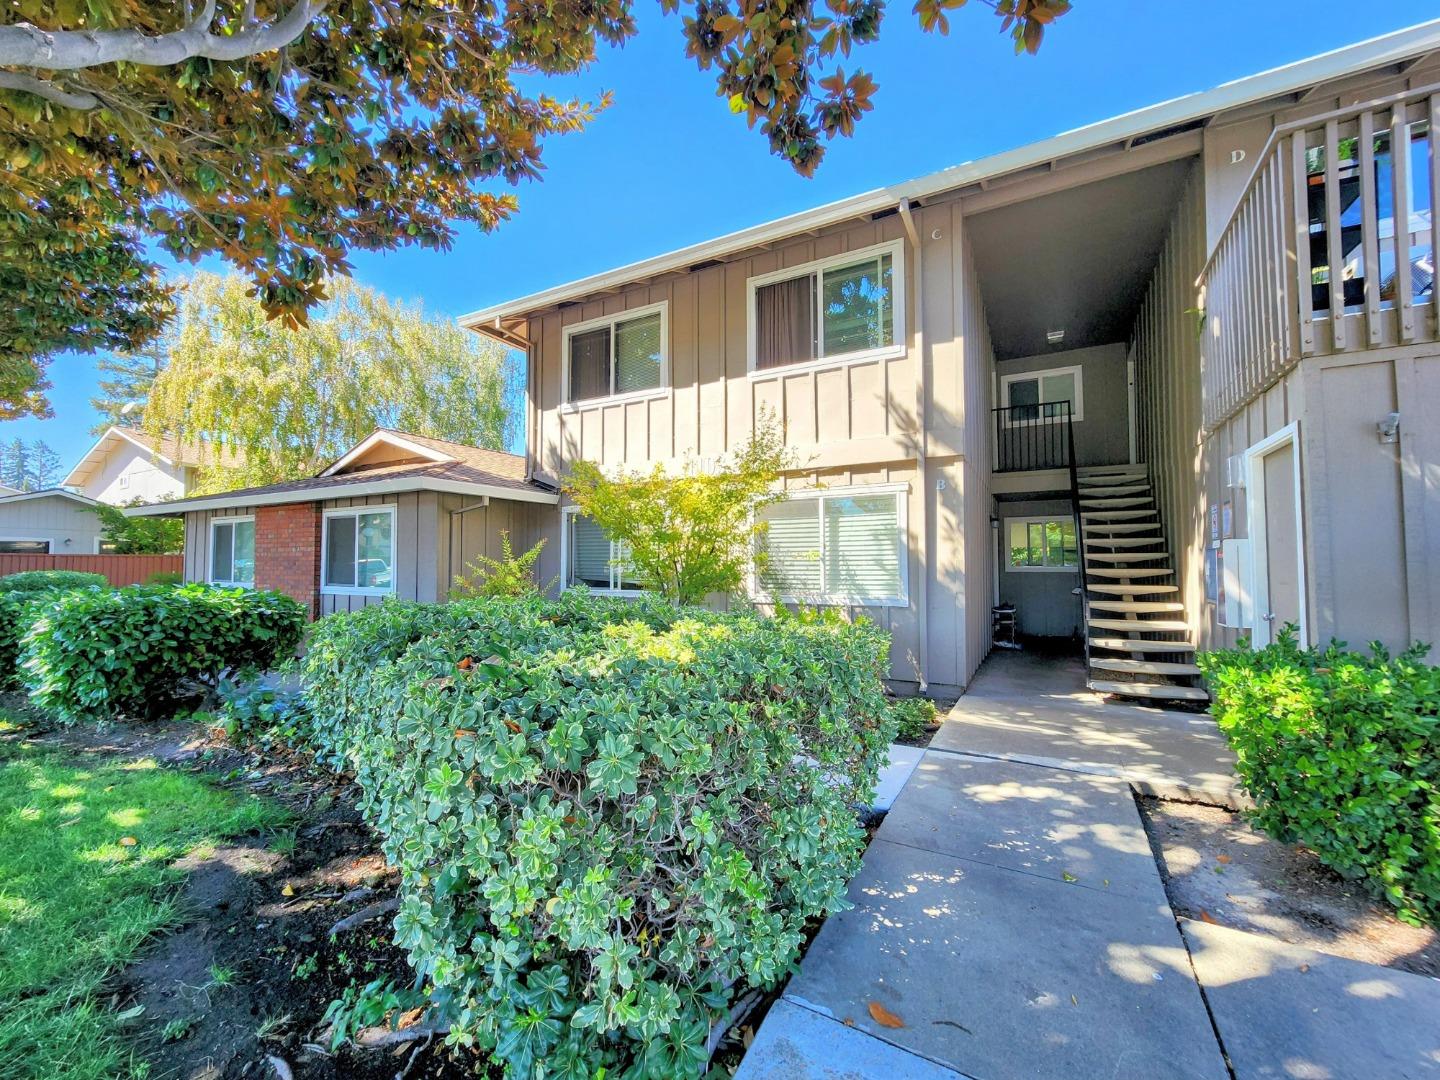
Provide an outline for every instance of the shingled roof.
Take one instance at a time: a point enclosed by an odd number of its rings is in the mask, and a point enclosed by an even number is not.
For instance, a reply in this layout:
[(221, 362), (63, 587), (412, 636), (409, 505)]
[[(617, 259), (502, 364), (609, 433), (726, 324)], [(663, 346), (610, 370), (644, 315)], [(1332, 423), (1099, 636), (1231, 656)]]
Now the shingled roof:
[(550, 488), (526, 479), (526, 462), (522, 456), (390, 429), (378, 429), (317, 476), (125, 509), (130, 516), (174, 516), (192, 510), (268, 505), (364, 495), (427, 490), (554, 504), (559, 496)]

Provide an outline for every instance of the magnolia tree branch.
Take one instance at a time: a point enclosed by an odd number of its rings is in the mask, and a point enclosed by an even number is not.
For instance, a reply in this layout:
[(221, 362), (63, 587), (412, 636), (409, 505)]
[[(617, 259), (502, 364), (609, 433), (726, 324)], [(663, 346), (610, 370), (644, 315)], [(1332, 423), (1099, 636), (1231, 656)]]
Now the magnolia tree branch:
[(152, 36), (134, 30), (74, 31), (45, 31), (27, 23), (0, 26), (0, 67), (23, 67), (51, 71), (72, 71), (119, 62), (155, 67), (173, 65), (192, 58), (232, 61), (281, 48), (295, 41), (325, 7), (329, 0), (297, 0), (288, 12), (274, 22), (251, 25), (254, 3), (246, 3), (244, 23), (231, 35), (212, 35), (209, 30), (215, 14), (216, 0), (206, 0), (199, 14), (180, 30)]
[(84, 92), (70, 92), (53, 82), (43, 80), (18, 72), (0, 70), (0, 89), (7, 89), (28, 92), (63, 107), (82, 111), (96, 108), (100, 104), (100, 100), (92, 94)]

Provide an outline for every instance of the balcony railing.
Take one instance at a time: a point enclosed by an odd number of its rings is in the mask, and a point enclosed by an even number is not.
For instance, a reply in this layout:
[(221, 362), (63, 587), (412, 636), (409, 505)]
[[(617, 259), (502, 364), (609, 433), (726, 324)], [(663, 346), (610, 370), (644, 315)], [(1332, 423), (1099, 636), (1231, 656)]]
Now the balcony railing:
[(1072, 402), (1064, 401), (996, 408), (992, 410), (995, 446), (994, 471), (1001, 472), (1070, 468), (1073, 464)]
[(1433, 134), (1440, 126), (1440, 85), (1431, 85), (1358, 104), (1275, 128), (1199, 279), (1204, 325), (1204, 420), (1210, 428), (1244, 406), (1303, 356), (1436, 340), (1440, 292), (1435, 286), (1435, 259), (1440, 247), (1440, 222), (1432, 210), (1440, 201), (1440, 164)]

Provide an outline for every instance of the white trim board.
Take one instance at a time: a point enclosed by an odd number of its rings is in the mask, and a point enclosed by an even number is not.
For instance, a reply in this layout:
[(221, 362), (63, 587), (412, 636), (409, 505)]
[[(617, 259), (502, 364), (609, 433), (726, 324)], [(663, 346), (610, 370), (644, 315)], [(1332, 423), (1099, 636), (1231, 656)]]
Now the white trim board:
[(1264, 618), (1270, 607), (1265, 512), (1265, 486), (1263, 457), (1289, 443), (1293, 451), (1293, 473), (1299, 612), (1299, 643), (1303, 648), (1309, 645), (1308, 618), (1308, 578), (1306, 565), (1301, 452), (1298, 421), (1293, 421), (1244, 451), (1247, 484), (1246, 493), (1246, 513), (1251, 550), (1249, 591), (1252, 599), (1252, 644), (1259, 649), (1275, 640), (1273, 622)]

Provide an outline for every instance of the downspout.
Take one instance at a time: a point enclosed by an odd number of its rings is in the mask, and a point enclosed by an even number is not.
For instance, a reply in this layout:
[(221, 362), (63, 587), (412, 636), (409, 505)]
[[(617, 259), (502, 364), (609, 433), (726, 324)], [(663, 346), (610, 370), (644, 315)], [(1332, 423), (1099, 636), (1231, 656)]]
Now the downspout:
[(930, 491), (927, 477), (928, 427), (926, 404), (928, 392), (926, 376), (927, 362), (925, 339), (923, 255), (909, 199), (900, 199), (898, 210), (914, 255), (915, 369), (915, 393), (917, 426), (916, 459), (921, 565), (916, 595), (918, 636), (917, 659), (920, 693), (928, 689), (928, 577), (935, 558), (928, 544), (929, 523), (927, 510)]

